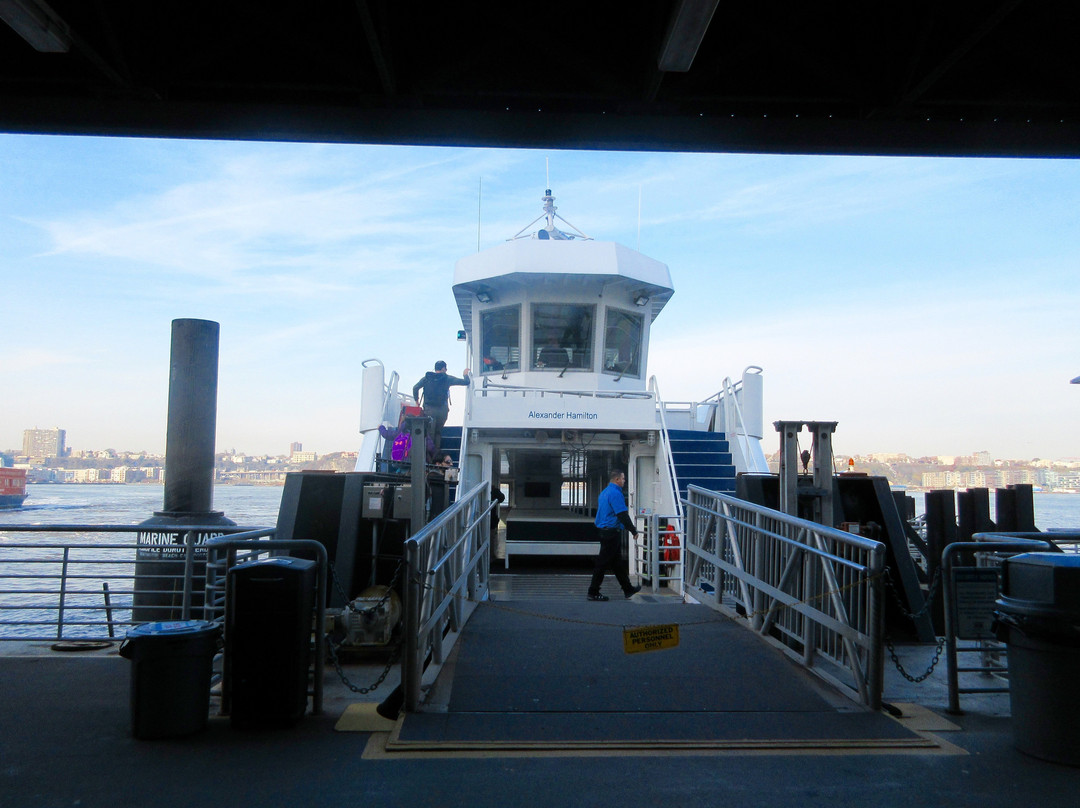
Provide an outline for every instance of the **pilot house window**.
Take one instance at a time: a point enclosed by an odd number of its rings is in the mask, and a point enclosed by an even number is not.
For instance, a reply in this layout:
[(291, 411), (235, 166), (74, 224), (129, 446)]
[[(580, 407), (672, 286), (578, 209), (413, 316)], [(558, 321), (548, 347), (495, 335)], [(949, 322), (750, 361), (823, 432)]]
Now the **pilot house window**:
[(608, 308), (606, 314), (603, 371), (620, 376), (641, 377), (641, 363), (643, 320), (642, 315)]
[(512, 306), (483, 311), (480, 316), (481, 330), (482, 372), (487, 373), (520, 369), (520, 306)]
[(551, 304), (537, 304), (532, 307), (533, 368), (563, 371), (569, 368), (578, 369), (592, 369), (592, 358), (594, 306)]

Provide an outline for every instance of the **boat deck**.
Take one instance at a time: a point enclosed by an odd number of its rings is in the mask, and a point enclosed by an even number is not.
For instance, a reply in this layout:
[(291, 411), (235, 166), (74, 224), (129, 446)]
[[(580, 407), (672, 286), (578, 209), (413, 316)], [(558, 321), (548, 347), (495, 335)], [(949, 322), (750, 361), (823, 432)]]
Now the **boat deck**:
[[(193, 806), (216, 804), (302, 805), (345, 801), (377, 805), (620, 805), (661, 803), (828, 806), (938, 804), (992, 806), (1037, 802), (1045, 807), (1074, 805), (1080, 770), (1032, 759), (1013, 749), (1007, 695), (965, 696), (963, 716), (947, 716), (944, 665), (922, 684), (909, 684), (889, 665), (885, 697), (905, 713), (902, 720), (862, 710), (798, 668), (781, 653), (730, 620), (671, 598), (641, 593), (629, 601), (587, 602), (579, 591), (586, 576), (494, 576), (495, 602), (478, 610), (428, 701), (430, 711), (381, 726), (370, 708), (393, 689), (395, 675), (366, 697), (348, 692), (328, 665), (324, 715), (306, 717), (292, 730), (232, 731), (226, 718), (212, 717), (206, 732), (167, 741), (137, 741), (130, 736), (129, 664), (112, 649), (87, 655), (51, 652), (47, 644), (0, 645), (0, 806), (104, 805)], [(680, 642), (677, 648), (627, 656), (622, 649), (621, 626), (679, 622)], [(905, 666), (922, 671), (934, 650), (921, 646), (898, 649)], [(375, 660), (346, 670), (358, 685), (372, 682), (383, 666)], [(371, 722), (347, 722), (338, 720), (358, 703)]]

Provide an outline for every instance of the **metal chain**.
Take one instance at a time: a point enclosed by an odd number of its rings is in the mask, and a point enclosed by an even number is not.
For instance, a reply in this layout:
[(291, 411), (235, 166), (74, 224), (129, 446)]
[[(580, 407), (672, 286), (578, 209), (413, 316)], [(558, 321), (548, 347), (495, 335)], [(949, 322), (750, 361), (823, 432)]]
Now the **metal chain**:
[(895, 605), (904, 616), (914, 620), (926, 614), (931, 607), (938, 587), (942, 579), (942, 569), (939, 565), (935, 570), (929, 587), (925, 596), (923, 605), (917, 612), (911, 612), (906, 608), (895, 585), (892, 580), (889, 568), (885, 566), (884, 573), (884, 581), (887, 588), (893, 596)]
[(331, 662), (343, 684), (352, 692), (362, 694), (367, 694), (376, 690), (386, 678), (392, 668), (399, 660), (401, 649), (401, 643), (396, 644), (390, 658), (383, 670), (374, 683), (367, 687), (362, 687), (352, 684), (344, 672), (337, 655), (337, 650), (332, 640), (327, 636), (327, 645), (329, 649)]
[(404, 564), (403, 557), (398, 563), (391, 580), (384, 593), (374, 605), (363, 609), (358, 609), (353, 606), (337, 574), (336, 569), (332, 563), (329, 564), (331, 575), (335, 588), (344, 601), (346, 610), (360, 614), (372, 614), (384, 605), (391, 597), (399, 580)]
[(899, 672), (904, 678), (910, 682), (918, 684), (925, 680), (931, 675), (939, 661), (945, 644), (945, 637), (937, 638), (937, 643), (934, 656), (927, 670), (922, 674), (918, 676), (914, 676), (908, 673), (901, 663), (895, 650), (890, 640), (886, 636), (885, 641), (892, 661)]
[[(906, 608), (891, 578), (889, 567), (884, 568), (884, 581), (888, 591), (892, 594), (895, 605), (902, 614), (913, 620), (925, 615), (932, 606), (936, 591), (942, 580), (942, 567), (936, 568), (922, 606), (917, 612), (911, 612)], [(899, 673), (908, 681), (917, 684), (926, 680), (933, 672), (940, 659), (945, 643), (945, 637), (936, 638), (937, 642), (934, 656), (927, 670), (920, 675), (916, 676), (909, 674), (902, 664), (889, 638), (885, 636), (884, 640), (892, 661)]]
[[(337, 654), (338, 647), (328, 634), (326, 640), (331, 662), (343, 684), (352, 692), (362, 694), (367, 694), (376, 690), (384, 681), (392, 668), (398, 661), (401, 651), (401, 643), (396, 644), (389, 660), (383, 670), (374, 683), (367, 687), (356, 686), (352, 683), (344, 672)], [(382, 607), (392, 596), (404, 565), (403, 557), (398, 563), (391, 581), (382, 597), (372, 606), (362, 609), (357, 609), (352, 605), (332, 563), (330, 565), (331, 578), (338, 593), (345, 603), (345, 610), (363, 615), (372, 614)]]

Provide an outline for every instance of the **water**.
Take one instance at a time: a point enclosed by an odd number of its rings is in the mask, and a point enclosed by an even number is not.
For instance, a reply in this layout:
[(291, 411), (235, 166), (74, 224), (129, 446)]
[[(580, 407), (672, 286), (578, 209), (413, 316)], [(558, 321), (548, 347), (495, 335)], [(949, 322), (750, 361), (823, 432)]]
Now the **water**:
[[(155, 485), (29, 485), (30, 496), (22, 509), (0, 512), (0, 524), (138, 524), (162, 508), (163, 500), (163, 487)], [(282, 490), (280, 486), (229, 486), (215, 486), (213, 500), (214, 508), (242, 526), (263, 527), (276, 525)], [(1040, 529), (1080, 529), (1080, 494), (1038, 493), (1033, 494), (1036, 523)], [(923, 492), (912, 492), (918, 515), (925, 511)], [(992, 519), (994, 514), (994, 498), (991, 494), (990, 501)]]
[[(27, 485), (29, 496), (21, 509), (0, 511), (0, 524), (127, 524), (136, 525), (152, 516), (163, 507), (163, 487), (159, 485), (39, 485)], [(279, 486), (226, 486), (215, 486), (213, 494), (213, 508), (241, 526), (252, 527), (275, 526), (283, 488)]]
[[(0, 639), (61, 638), (59, 623), (63, 622), (63, 639), (123, 636), (131, 618), (135, 533), (95, 533), (86, 531), (29, 533), (16, 530), (0, 533)], [(163, 507), (163, 487), (154, 485), (32, 485), (27, 487), (30, 495), (21, 509), (0, 511), (0, 524), (8, 526), (31, 525), (139, 525)], [(213, 499), (213, 507), (244, 528), (275, 526), (283, 488), (279, 486), (216, 486)], [(61, 570), (70, 576), (61, 597)], [(60, 548), (42, 545), (82, 545), (67, 552)], [(34, 544), (34, 549), (19, 548), (15, 544)], [(58, 605), (62, 602), (64, 609), (62, 619)]]

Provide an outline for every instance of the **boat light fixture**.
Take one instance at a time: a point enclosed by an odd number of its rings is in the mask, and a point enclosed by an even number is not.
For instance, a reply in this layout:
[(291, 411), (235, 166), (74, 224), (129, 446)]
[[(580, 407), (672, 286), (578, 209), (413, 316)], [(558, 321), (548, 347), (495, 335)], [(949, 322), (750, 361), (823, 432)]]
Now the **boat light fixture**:
[(477, 300), (481, 303), (487, 304), (492, 302), (493, 298), (490, 292), (486, 290), (481, 290), (476, 293)]
[(649, 302), (650, 298), (644, 294), (639, 294), (634, 297), (634, 302), (636, 306), (642, 307), (646, 306)]
[(60, 17), (43, 0), (0, 0), (0, 18), (7, 24), (38, 52), (49, 53), (66, 53), (72, 44), (68, 27)]

